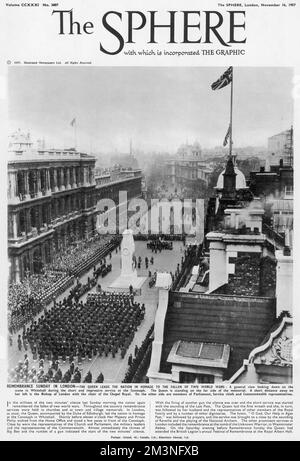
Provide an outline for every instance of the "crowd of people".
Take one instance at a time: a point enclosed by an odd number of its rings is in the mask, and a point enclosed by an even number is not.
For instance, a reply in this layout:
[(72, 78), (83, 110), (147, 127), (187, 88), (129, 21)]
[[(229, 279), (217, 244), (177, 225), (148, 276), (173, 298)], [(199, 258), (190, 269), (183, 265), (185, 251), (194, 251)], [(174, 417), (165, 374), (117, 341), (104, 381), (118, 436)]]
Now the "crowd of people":
[(162, 239), (158, 239), (156, 240), (152, 240), (148, 243), (147, 244), (147, 248), (156, 253), (166, 249), (168, 250), (172, 250), (173, 248), (173, 242), (169, 241), (161, 240)]
[[(72, 274), (78, 266), (88, 261), (100, 250), (105, 248), (112, 240), (111, 236), (104, 236), (100, 235), (91, 239), (82, 241), (75, 245), (71, 245), (63, 252), (59, 252), (54, 255), (53, 262), (44, 266), (40, 274), (27, 275), (22, 282), (10, 284), (8, 290), (8, 324), (10, 333), (13, 334), (25, 325), (36, 315), (51, 301), (73, 284), (74, 279)], [(107, 264), (102, 271), (102, 276), (106, 275), (111, 269), (111, 265)]]
[(145, 362), (149, 362), (149, 354), (153, 338), (153, 331), (154, 327), (152, 326), (148, 332), (139, 349), (136, 345), (134, 352), (134, 358), (130, 354), (128, 361), (129, 368), (128, 369), (122, 382), (140, 382), (140, 380), (145, 373), (145, 369), (144, 368), (146, 364)]
[(22, 283), (13, 283), (9, 285), (8, 294), (8, 323), (10, 333), (14, 333), (19, 329), (43, 309), (44, 304), (45, 294), (51, 290), (54, 286), (58, 285), (61, 280), (65, 278), (65, 274), (60, 272), (45, 269), (42, 274), (31, 274), (24, 279)]
[(182, 241), (185, 246), (186, 242), (186, 236), (183, 234), (161, 234), (163, 233), (156, 234), (152, 234), (148, 233), (144, 234), (140, 233), (134, 236), (134, 240), (139, 241), (154, 241), (158, 240), (169, 241), (175, 242), (173, 241)]
[(110, 355), (114, 358), (119, 351), (123, 359), (145, 314), (145, 305), (135, 302), (133, 295), (102, 292), (89, 294), (86, 302), (75, 302), (61, 301), (47, 310), (37, 319), (33, 321), (28, 328), (24, 328), (22, 335), (18, 335), (18, 346), (21, 351), (25, 343), (31, 352), (35, 360), (39, 359), (71, 361), (77, 358), (79, 364), (86, 358), (90, 359), (94, 356), (106, 356)]
[[(74, 287), (70, 291), (68, 296), (63, 299), (63, 304), (71, 305), (74, 300), (77, 304), (79, 300), (85, 293), (90, 291), (91, 289), (97, 285), (97, 292), (101, 292), (101, 286), (97, 281), (100, 276), (103, 278), (112, 270), (112, 264), (106, 264), (106, 259), (104, 258), (100, 263), (99, 267), (94, 266), (93, 271), (93, 276), (88, 276), (86, 284), (79, 281), (79, 278), (76, 279), (76, 283)], [(111, 259), (111, 252), (109, 255)]]
[[(77, 383), (83, 382), (85, 383), (89, 383), (93, 382), (93, 378), (92, 374), (89, 370), (82, 380), (82, 373), (78, 367), (75, 367), (74, 361), (71, 362), (68, 369), (63, 373), (59, 366), (59, 362), (54, 360), (49, 363), (46, 370), (45, 361), (41, 358), (37, 364), (30, 367), (30, 362), (27, 354), (25, 354), (24, 359), (19, 361), (16, 367), (9, 372), (9, 382), (34, 383)], [(94, 382), (99, 383), (104, 383), (104, 376), (101, 371)]]
[(111, 236), (105, 235), (98, 235), (93, 238), (80, 241), (74, 244), (68, 246), (65, 251), (60, 252), (56, 254), (50, 266), (52, 269), (64, 271), (68, 273), (73, 273), (76, 269), (78, 265), (90, 260), (94, 256), (95, 252), (99, 251), (99, 248), (103, 247), (111, 240)]
[[(44, 302), (45, 292), (50, 291), (63, 277), (70, 276), (78, 264), (92, 259), (98, 249), (112, 240), (109, 236), (101, 236), (100, 239), (82, 242), (75, 247), (60, 255), (56, 255), (52, 264), (43, 269), (43, 273), (27, 276), (22, 283), (10, 285), (9, 293), (10, 335), (22, 328), (17, 337), (18, 350), (25, 353), (25, 357), (11, 373), (10, 381), (20, 382), (93, 382), (93, 375), (89, 372), (82, 377), (81, 363), (86, 359), (90, 360), (94, 357), (119, 357), (123, 359), (145, 315), (145, 305), (135, 301), (132, 288), (129, 293), (113, 293), (102, 291), (98, 278), (103, 277), (113, 268), (110, 262), (112, 249), (105, 250), (106, 258), (98, 259), (92, 273), (85, 283), (80, 282), (79, 277), (71, 275), (76, 282), (69, 294), (62, 301), (56, 302), (54, 296), (50, 307)], [(156, 273), (154, 269), (154, 257), (134, 257), (134, 264), (139, 270), (143, 266), (148, 270), (149, 286), (155, 286)], [(172, 245), (172, 240), (177, 240), (177, 236), (170, 236), (164, 240), (156, 236), (149, 236), (150, 249), (159, 251)], [(193, 252), (190, 247), (184, 249), (184, 254), (175, 271), (175, 276), (171, 273), (173, 281), (178, 278), (184, 266), (185, 258)], [(140, 351), (136, 347), (134, 357), (129, 356), (128, 363), (132, 374), (145, 347), (144, 342)], [(97, 285), (95, 293), (89, 293), (85, 302), (80, 300), (81, 296)], [(105, 376), (100, 372), (94, 378), (95, 382), (102, 383)], [(32, 355), (35, 364), (30, 368), (27, 353)], [(69, 367), (63, 374), (59, 364), (67, 363)], [(11, 337), (11, 343), (16, 341)], [(131, 379), (128, 374), (127, 379)]]
[[(143, 262), (143, 260), (141, 256), (136, 257), (134, 254), (133, 258), (133, 262), (134, 268), (136, 268), (141, 269)], [(154, 264), (154, 260), (153, 255), (150, 259), (147, 256), (144, 258), (145, 268), (148, 269), (150, 263), (152, 265)], [(148, 276), (151, 277), (151, 274)]]

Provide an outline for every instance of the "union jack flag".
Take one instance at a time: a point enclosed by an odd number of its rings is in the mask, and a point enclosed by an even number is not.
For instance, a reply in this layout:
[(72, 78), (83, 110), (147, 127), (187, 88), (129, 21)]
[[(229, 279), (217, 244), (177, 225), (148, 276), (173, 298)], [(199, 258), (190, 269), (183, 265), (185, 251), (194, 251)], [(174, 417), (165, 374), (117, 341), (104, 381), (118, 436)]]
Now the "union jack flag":
[(230, 137), (231, 131), (231, 125), (229, 125), (228, 129), (223, 142), (223, 146), (225, 147), (227, 145), (229, 137)]
[(211, 85), (212, 90), (216, 90), (221, 89), (228, 85), (228, 84), (232, 82), (232, 67), (229, 67), (221, 76), (220, 78)]

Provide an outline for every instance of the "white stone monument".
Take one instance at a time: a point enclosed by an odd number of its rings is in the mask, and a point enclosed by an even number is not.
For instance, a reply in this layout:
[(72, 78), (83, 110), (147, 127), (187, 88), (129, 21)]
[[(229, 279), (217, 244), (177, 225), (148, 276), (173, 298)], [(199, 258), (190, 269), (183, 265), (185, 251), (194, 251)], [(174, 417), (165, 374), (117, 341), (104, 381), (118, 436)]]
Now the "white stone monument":
[(130, 285), (132, 286), (134, 291), (139, 292), (142, 286), (146, 279), (146, 277), (138, 277), (136, 269), (133, 266), (133, 257), (135, 249), (135, 245), (133, 237), (133, 233), (131, 229), (126, 229), (123, 233), (123, 238), (121, 244), (121, 275), (108, 287), (110, 291), (115, 291), (128, 292)]
[(126, 229), (123, 233), (123, 238), (121, 244), (121, 277), (137, 277), (137, 271), (133, 267), (133, 257), (135, 249), (135, 244), (134, 242), (132, 230)]

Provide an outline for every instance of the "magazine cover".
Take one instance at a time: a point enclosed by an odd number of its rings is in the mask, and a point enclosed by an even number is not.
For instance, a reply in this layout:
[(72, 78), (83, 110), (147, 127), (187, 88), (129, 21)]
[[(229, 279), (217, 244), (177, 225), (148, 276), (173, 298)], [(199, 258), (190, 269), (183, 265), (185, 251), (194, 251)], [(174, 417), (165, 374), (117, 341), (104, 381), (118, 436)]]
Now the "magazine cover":
[[(101, 1), (61, 0), (57, 3), (1, 2), (1, 182), (1, 410), (1, 439), (6, 441), (71, 440), (123, 441), (148, 441), (143, 454), (169, 454), (178, 448), (177, 442), (225, 440), (296, 440), (299, 436), (299, 315), (297, 311), (297, 232), (298, 200), (297, 195), (299, 128), (300, 69), (299, 56), (299, 4), (272, 1), (231, 3), (201, 0)], [(167, 439), (170, 445), (150, 445)]]

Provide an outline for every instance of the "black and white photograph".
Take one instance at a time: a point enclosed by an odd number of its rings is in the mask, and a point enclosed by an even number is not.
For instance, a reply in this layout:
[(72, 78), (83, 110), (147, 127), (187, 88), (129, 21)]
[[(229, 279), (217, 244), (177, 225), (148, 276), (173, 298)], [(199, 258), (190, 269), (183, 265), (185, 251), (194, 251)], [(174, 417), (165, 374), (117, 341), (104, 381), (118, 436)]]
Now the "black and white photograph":
[(7, 176), (8, 192), (8, 254), (9, 266), (7, 322), (8, 383), (111, 383), (188, 384), (291, 384), (293, 380), (292, 344), (293, 310), (293, 166), (294, 160), (293, 67), (189, 67), (11, 66), (8, 70), (8, 116), (9, 122)]

